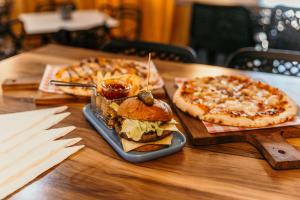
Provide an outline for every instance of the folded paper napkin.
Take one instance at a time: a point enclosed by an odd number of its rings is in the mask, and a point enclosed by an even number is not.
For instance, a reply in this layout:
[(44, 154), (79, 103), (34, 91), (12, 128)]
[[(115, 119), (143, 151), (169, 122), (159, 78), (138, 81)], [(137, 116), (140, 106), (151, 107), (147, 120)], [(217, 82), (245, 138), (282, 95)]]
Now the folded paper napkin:
[(73, 126), (51, 129), (47, 129), (58, 123), (71, 114), (67, 112), (61, 113), (68, 108), (65, 106), (54, 108), (37, 110), (25, 112), (6, 114), (0, 115), (0, 182), (0, 200), (22, 187), (47, 170), (61, 162), (85, 146), (82, 145), (72, 146), (80, 141), (82, 138), (63, 139), (57, 140), (75, 129), (75, 127)]
[[(220, 125), (203, 121), (203, 123), (205, 126), (209, 134), (210, 133), (212, 134), (217, 133), (228, 132), (241, 131), (258, 129), (262, 129), (278, 127), (295, 126), (296, 126), (300, 125), (300, 119), (298, 115), (294, 120), (279, 124), (265, 127), (261, 128), (248, 128), (232, 126), (228, 126)], [(175, 78), (175, 84), (177, 87), (183, 83), (187, 78), (186, 78), (179, 77)]]

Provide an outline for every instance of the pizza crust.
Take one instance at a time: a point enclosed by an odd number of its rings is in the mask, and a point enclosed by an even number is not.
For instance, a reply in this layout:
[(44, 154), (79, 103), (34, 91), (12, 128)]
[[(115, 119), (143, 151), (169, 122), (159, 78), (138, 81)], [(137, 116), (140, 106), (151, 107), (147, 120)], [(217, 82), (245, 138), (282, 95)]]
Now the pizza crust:
[(180, 94), (182, 90), (182, 86), (180, 86), (176, 91), (173, 97), (173, 101), (175, 105), (183, 111), (188, 113), (194, 117), (199, 117), (197, 118), (202, 119), (202, 117), (204, 114), (206, 112), (197, 106), (193, 104), (191, 104), (185, 101), (184, 99)]
[(285, 100), (288, 102), (284, 108), (286, 110), (275, 116), (267, 116), (259, 117), (255, 119), (251, 119), (246, 117), (231, 117), (230, 115), (218, 114), (207, 114), (203, 116), (202, 115), (202, 120), (213, 123), (217, 123), (218, 124), (231, 126), (246, 127), (251, 127), (256, 128), (269, 126), (282, 123), (288, 121), (292, 120), (297, 114), (297, 106), (292, 99), (287, 96), (284, 96)]
[(292, 117), (288, 116), (288, 113), (281, 113), (280, 115), (273, 117), (267, 117), (267, 116), (259, 118), (252, 120), (248, 118), (244, 117), (235, 117), (233, 118), (227, 115), (221, 115), (223, 114), (217, 115), (207, 115), (203, 117), (203, 120), (209, 122), (218, 124), (222, 125), (235, 126), (242, 127), (257, 128), (269, 126), (282, 123), (294, 119), (294, 117)]

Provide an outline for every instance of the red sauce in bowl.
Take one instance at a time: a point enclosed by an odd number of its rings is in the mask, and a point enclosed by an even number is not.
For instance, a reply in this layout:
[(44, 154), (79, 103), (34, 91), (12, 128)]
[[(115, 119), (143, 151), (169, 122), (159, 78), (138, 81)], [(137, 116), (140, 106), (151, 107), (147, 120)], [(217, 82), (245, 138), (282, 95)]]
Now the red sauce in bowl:
[(130, 90), (130, 86), (123, 81), (116, 79), (107, 79), (109, 80), (105, 80), (102, 84), (101, 95), (110, 100), (116, 99), (123, 98), (128, 96)]

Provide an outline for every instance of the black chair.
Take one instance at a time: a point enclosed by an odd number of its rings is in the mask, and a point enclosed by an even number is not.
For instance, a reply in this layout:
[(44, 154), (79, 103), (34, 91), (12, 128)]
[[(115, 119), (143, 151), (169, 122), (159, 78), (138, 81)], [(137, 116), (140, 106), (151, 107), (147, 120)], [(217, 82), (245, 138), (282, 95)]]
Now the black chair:
[(171, 61), (191, 63), (196, 62), (196, 55), (193, 49), (192, 49), (188, 47), (181, 47), (163, 44), (157, 43), (137, 41), (116, 40), (112, 40), (103, 45), (101, 49), (99, 50), (115, 53), (119, 53), (127, 55), (134, 55), (142, 57), (146, 57), (150, 53), (152, 54), (152, 58), (155, 59), (166, 60)]
[(238, 6), (222, 6), (206, 5), (194, 3), (192, 7), (192, 19), (190, 33), (190, 46), (198, 52), (200, 50), (205, 50), (208, 55), (208, 60), (210, 64), (214, 64), (213, 62), (216, 54), (222, 53), (226, 55), (235, 51), (240, 48), (245, 47), (254, 46), (253, 33), (253, 25), (251, 16), (250, 12), (246, 8)]
[(14, 55), (19, 52), (22, 48), (22, 42), (25, 35), (24, 27), (23, 26), (22, 22), (16, 19), (11, 19), (10, 14), (11, 12), (12, 2), (8, 0), (6, 0), (3, 5), (0, 6), (0, 59), (6, 58)]
[[(72, 37), (68, 40), (72, 42), (71, 43), (66, 45), (76, 46), (77, 47), (93, 49), (97, 50), (103, 46), (106, 42), (110, 40), (110, 29), (105, 25), (101, 26), (100, 26), (92, 28), (88, 30), (79, 31), (73, 32), (68, 34)], [(60, 43), (65, 44), (67, 44), (61, 41)], [(62, 30), (60, 34), (64, 33)], [(63, 38), (65, 37), (61, 37), (59, 38)]]
[(255, 46), (257, 49), (266, 51), (268, 49), (269, 45), (268, 39), (267, 36), (267, 31), (270, 25), (271, 16), (272, 10), (271, 8), (254, 8), (252, 11), (253, 20), (254, 26), (254, 36)]
[(272, 9), (271, 21), (270, 24), (268, 31), (268, 35), (269, 47), (271, 48), (291, 50), (300, 50), (300, 8), (295, 8), (280, 6), (278, 6)]
[(294, 51), (282, 50), (270, 49), (267, 51), (257, 51), (253, 48), (245, 48), (239, 50), (230, 57), (227, 62), (226, 66), (232, 68), (244, 70), (256, 71), (272, 73), (279, 74), (294, 76), (300, 76), (300, 52)]

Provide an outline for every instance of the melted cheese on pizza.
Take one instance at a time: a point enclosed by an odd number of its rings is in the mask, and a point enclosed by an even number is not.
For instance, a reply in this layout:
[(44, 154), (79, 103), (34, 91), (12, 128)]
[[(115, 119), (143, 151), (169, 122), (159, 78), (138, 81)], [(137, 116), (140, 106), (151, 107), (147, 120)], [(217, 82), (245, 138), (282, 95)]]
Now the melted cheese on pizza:
[(229, 114), (232, 116), (243, 116), (251, 118), (254, 118), (258, 116), (269, 115), (276, 115), (283, 111), (283, 107), (287, 102), (283, 101), (283, 94), (279, 90), (261, 82), (257, 82), (246, 77), (238, 76), (219, 76), (215, 77), (208, 77), (192, 79), (183, 83), (181, 92), (181, 96), (187, 101), (201, 108), (206, 113), (223, 114)]

